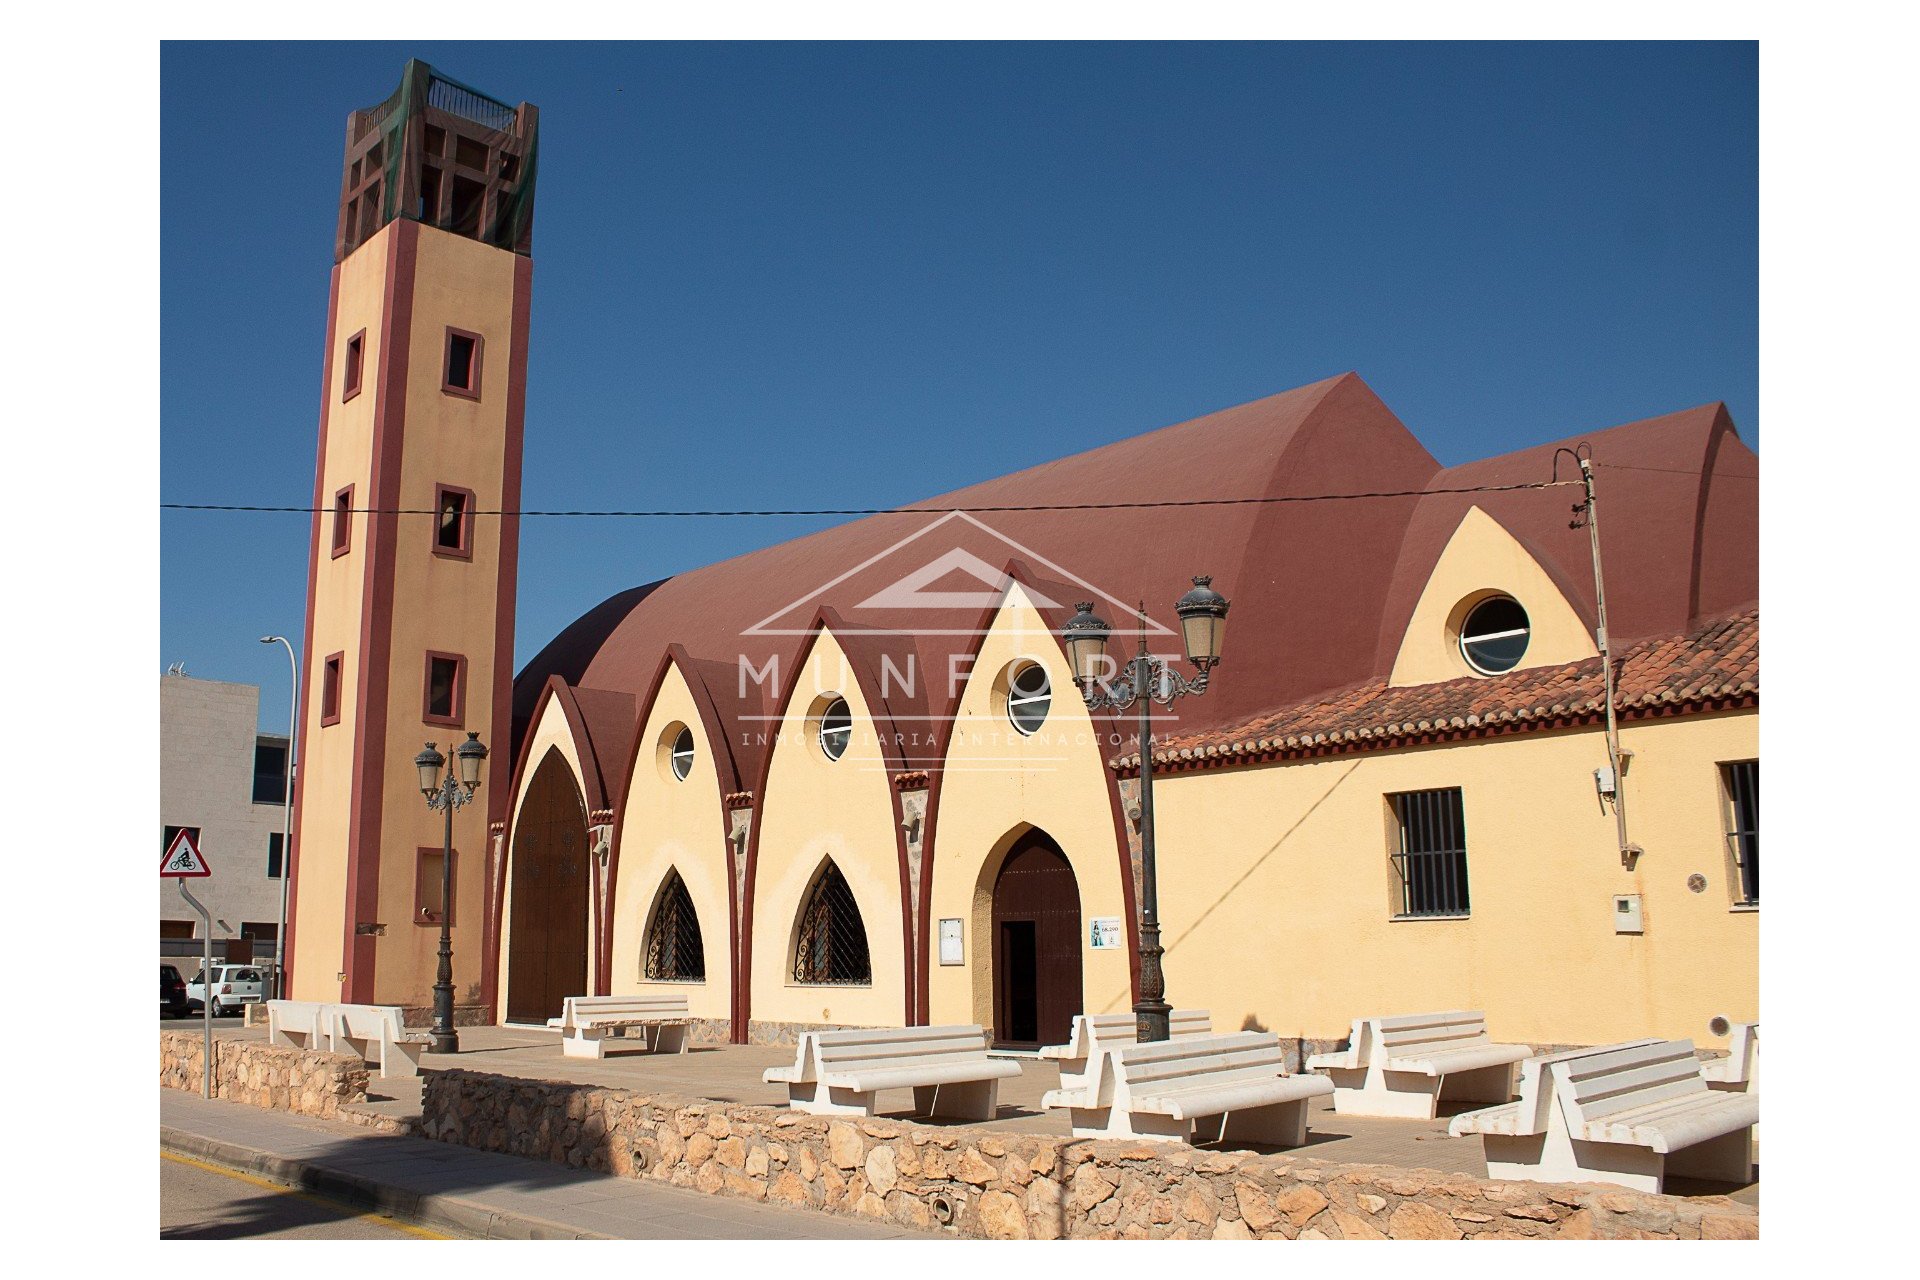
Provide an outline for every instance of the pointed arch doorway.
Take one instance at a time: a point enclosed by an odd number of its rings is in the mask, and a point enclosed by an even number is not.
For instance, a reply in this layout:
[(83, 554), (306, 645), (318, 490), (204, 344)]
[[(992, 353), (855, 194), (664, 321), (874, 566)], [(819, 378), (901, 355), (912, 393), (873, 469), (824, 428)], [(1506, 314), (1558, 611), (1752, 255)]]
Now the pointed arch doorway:
[(564, 997), (587, 994), (589, 860), (586, 815), (571, 773), (559, 751), (549, 749), (528, 786), (515, 829), (512, 853), (507, 1005), (509, 1021), (541, 1023), (561, 1013)]
[(1009, 851), (994, 882), (992, 901), (993, 991), (995, 1043), (1011, 1049), (1067, 1042), (1073, 1017), (1082, 1012), (1081, 916), (1077, 880), (1068, 861), (1055, 842), (1036, 827), (1019, 836)]

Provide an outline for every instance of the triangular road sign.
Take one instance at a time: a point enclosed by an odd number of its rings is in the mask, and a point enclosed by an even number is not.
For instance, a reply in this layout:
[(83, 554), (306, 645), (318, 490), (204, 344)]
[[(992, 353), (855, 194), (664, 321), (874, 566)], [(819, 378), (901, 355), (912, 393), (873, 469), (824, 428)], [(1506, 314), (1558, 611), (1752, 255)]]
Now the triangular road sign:
[(160, 868), (161, 877), (207, 877), (211, 875), (210, 867), (198, 849), (189, 829), (182, 828), (165, 851)]

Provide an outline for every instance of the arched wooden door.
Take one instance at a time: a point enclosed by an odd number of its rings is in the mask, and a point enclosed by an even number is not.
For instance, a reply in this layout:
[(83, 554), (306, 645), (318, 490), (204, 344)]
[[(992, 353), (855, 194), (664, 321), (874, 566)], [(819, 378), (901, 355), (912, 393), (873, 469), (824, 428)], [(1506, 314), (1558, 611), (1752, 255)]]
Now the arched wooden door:
[(568, 767), (558, 752), (550, 750), (529, 785), (516, 826), (512, 854), (507, 1004), (509, 1021), (541, 1023), (561, 1013), (564, 997), (590, 994), (587, 984), (589, 858), (586, 816)]
[(992, 925), (995, 1038), (997, 1044), (1015, 1048), (1067, 1042), (1073, 1017), (1082, 1012), (1082, 968), (1079, 896), (1073, 869), (1055, 843), (1041, 831), (1033, 830), (1022, 836), (1009, 853), (994, 883)]

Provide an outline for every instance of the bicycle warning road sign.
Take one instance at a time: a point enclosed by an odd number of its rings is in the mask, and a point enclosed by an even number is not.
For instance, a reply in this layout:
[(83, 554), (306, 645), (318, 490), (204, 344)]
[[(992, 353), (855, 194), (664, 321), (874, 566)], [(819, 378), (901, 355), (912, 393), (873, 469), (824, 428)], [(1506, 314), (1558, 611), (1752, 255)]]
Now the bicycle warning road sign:
[(160, 869), (161, 877), (207, 877), (211, 875), (210, 868), (195, 843), (190, 830), (182, 829), (177, 834), (164, 853)]

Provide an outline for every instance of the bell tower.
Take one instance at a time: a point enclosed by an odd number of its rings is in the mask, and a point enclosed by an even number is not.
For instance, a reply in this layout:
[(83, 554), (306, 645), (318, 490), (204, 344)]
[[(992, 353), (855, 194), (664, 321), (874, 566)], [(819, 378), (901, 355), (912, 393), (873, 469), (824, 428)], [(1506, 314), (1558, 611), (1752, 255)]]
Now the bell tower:
[[(489, 823), (507, 803), (518, 518), (519, 505), (529, 316), (537, 108), (498, 101), (413, 60), (385, 103), (349, 115), (329, 302), (311, 534), (288, 951), (291, 998), (430, 1006), (441, 910), (451, 910), (457, 1021), (483, 1020), (493, 997), (486, 939)], [(455, 813), (452, 903), (441, 902), (443, 817), (426, 806), (412, 759), (428, 741), (448, 755), (472, 731), (491, 749), (480, 797)]]

